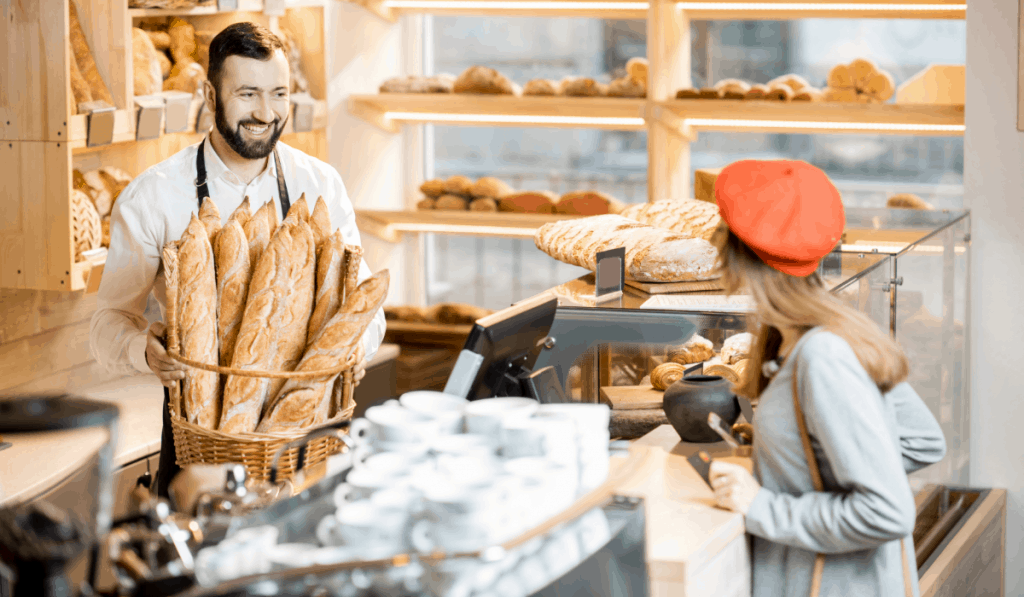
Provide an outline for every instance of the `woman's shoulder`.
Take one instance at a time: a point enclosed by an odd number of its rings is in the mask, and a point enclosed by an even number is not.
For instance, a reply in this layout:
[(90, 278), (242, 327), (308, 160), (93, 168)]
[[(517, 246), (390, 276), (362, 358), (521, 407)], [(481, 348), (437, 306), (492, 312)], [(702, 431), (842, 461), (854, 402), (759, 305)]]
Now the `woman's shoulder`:
[(819, 327), (807, 332), (808, 336), (799, 348), (798, 359), (801, 365), (813, 366), (820, 363), (842, 361), (859, 362), (852, 348), (845, 338), (831, 330)]

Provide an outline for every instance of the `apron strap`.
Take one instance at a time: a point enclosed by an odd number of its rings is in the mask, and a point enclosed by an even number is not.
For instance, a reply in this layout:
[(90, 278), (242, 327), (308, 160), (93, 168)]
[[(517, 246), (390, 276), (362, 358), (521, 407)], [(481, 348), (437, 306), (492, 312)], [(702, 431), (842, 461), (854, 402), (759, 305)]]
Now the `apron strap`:
[[(205, 137), (199, 145), (196, 160), (196, 166), (197, 176), (194, 183), (197, 189), (197, 197), (200, 209), (204, 200), (210, 196), (207, 180), (207, 174), (204, 151), (205, 145)], [(283, 215), (286, 218), (290, 208), (290, 200), (285, 182), (283, 170), (276, 146), (273, 151), (277, 176), (277, 182), (281, 207)]]

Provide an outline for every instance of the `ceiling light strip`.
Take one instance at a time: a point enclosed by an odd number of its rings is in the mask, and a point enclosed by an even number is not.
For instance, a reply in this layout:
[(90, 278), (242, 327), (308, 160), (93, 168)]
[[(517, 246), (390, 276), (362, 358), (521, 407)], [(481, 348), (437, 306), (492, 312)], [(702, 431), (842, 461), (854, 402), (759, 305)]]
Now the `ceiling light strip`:
[(859, 3), (745, 3), (739, 2), (731, 3), (709, 2), (681, 2), (676, 5), (679, 10), (706, 11), (819, 11), (823, 12), (832, 11), (871, 11), (875, 12), (896, 11), (901, 12), (918, 11), (922, 12), (929, 11), (966, 11), (966, 4), (881, 4)]
[(460, 114), (438, 113), (402, 112), (386, 112), (385, 117), (392, 120), (432, 122), (494, 123), (563, 125), (643, 127), (645, 123), (644, 119), (639, 117), (586, 117), (564, 116), (524, 115), (490, 114)]
[(722, 119), (685, 118), (683, 123), (698, 128), (748, 128), (771, 129), (808, 130), (828, 129), (835, 130), (920, 132), (940, 132), (961, 133), (965, 132), (965, 125), (900, 124), (899, 123), (841, 122), (780, 121), (770, 120), (746, 120)]
[(643, 11), (649, 9), (649, 2), (639, 2), (611, 1), (607, 2), (593, 1), (594, 2), (507, 0), (385, 0), (383, 4), (384, 8), (407, 9), (453, 9), (476, 10), (536, 10), (619, 11), (628, 10)]

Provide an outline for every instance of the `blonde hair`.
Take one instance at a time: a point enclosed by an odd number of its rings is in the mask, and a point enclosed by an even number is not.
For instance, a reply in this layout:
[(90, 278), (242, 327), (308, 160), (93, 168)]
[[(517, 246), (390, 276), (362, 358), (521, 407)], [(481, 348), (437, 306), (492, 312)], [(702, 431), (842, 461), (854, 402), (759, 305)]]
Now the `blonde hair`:
[(733, 233), (729, 232), (720, 253), (724, 284), (729, 295), (745, 291), (753, 296), (756, 305), (755, 320), (750, 327), (756, 338), (751, 354), (746, 376), (735, 386), (736, 393), (751, 398), (758, 398), (771, 380), (761, 373), (763, 363), (777, 358), (782, 341), (781, 328), (797, 329), (801, 334), (819, 326), (846, 340), (861, 364), (883, 394), (907, 378), (909, 367), (907, 357), (897, 342), (865, 315), (844, 304), (827, 290), (817, 272), (803, 278), (781, 272), (767, 265)]

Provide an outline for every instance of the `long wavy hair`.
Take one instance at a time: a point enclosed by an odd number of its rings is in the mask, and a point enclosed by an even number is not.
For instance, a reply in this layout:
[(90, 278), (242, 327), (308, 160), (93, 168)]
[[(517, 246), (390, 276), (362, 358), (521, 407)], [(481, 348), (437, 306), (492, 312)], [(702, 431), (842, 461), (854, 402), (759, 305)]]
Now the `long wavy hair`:
[(827, 289), (817, 272), (803, 278), (781, 272), (768, 265), (723, 224), (717, 234), (724, 285), (728, 294), (748, 293), (753, 297), (756, 307), (750, 330), (756, 338), (745, 377), (735, 386), (737, 393), (752, 399), (758, 398), (771, 380), (762, 374), (762, 364), (777, 358), (782, 342), (781, 328), (797, 329), (801, 334), (819, 326), (846, 340), (861, 364), (883, 394), (907, 378), (909, 371), (908, 359), (899, 344), (862, 313), (844, 304)]

